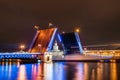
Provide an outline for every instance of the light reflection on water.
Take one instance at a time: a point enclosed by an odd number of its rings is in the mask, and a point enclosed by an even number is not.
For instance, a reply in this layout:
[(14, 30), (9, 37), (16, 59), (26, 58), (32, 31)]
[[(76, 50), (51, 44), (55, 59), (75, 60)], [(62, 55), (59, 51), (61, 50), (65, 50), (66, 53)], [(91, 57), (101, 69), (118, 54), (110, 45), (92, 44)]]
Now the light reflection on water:
[(21, 64), (18, 62), (15, 63), (11, 62), (1, 62), (0, 67), (0, 80), (119, 80), (120, 70), (120, 63), (106, 63), (84, 62), (62, 62), (46, 63), (33, 63)]

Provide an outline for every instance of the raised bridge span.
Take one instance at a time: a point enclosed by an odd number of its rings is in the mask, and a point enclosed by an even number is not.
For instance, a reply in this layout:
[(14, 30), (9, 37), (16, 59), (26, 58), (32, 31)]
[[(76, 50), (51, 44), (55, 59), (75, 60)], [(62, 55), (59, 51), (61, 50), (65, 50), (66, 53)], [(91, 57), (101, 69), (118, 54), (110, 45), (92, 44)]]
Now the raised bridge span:
[[(21, 52), (17, 53), (0, 53), (0, 59), (33, 59), (37, 60), (35, 59), (48, 60), (52, 60), (52, 57), (53, 55), (48, 52), (50, 52), (53, 52), (51, 51), (55, 52), (53, 50), (53, 45), (55, 41), (57, 41), (59, 45), (60, 47), (61, 45), (61, 50), (63, 50), (66, 56), (67, 55), (70, 53), (75, 53), (77, 52), (74, 51), (78, 51), (77, 54), (78, 53), (82, 54), (82, 47), (80, 39), (78, 33), (74, 32), (66, 33), (59, 33), (58, 28), (53, 27), (51, 28), (39, 30), (37, 30), (37, 32), (34, 37), (32, 42), (27, 53), (19, 53)], [(47, 52), (49, 53), (47, 55), (45, 52)]]

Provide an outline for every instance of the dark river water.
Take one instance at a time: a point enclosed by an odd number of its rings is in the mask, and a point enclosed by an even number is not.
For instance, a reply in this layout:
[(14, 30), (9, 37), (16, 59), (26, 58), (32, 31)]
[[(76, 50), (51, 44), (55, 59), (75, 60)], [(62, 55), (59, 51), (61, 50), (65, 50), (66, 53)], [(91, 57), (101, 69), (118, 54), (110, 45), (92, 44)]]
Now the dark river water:
[(21, 64), (18, 62), (1, 62), (0, 65), (0, 80), (120, 80), (120, 63), (107, 63), (85, 62), (60, 62), (44, 63), (27, 63)]

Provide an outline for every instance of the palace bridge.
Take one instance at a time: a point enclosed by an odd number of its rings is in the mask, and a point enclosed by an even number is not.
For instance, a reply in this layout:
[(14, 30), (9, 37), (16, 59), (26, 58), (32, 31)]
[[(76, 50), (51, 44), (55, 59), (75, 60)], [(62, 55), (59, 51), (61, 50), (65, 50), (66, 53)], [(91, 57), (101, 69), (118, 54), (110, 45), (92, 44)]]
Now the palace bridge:
[[(19, 59), (28, 60), (32, 59), (30, 60), (34, 60), (49, 61), (47, 62), (54, 60), (53, 58), (58, 57), (61, 57), (66, 56), (66, 58), (64, 58), (64, 60), (73, 60), (71, 59), (76, 60), (76, 59), (79, 60), (85, 60), (89, 61), (94, 59), (95, 60), (107, 59), (108, 60), (112, 59), (112, 57), (118, 57), (119, 60), (120, 58), (120, 50), (82, 50), (82, 47), (79, 35), (77, 32), (63, 33), (59, 33), (59, 32), (58, 28), (48, 28), (50, 29), (37, 30), (37, 31), (29, 48), (28, 52), (22, 52), (6, 53), (0, 53), (0, 60), (5, 59)], [(71, 54), (75, 56), (68, 56), (66, 55), (70, 55), (68, 54), (72, 55)], [(77, 55), (76, 57), (76, 54), (84, 54), (82, 55)], [(91, 55), (92, 55), (92, 57), (88, 56)], [(84, 56), (89, 55), (86, 57)], [(62, 59), (58, 59), (60, 60), (62, 60)], [(54, 45), (55, 43), (55, 47)], [(59, 46), (59, 48), (57, 47)], [(58, 49), (60, 48), (60, 50)], [(59, 58), (55, 58), (57, 59)], [(57, 45), (58, 43), (58, 46)]]
[[(51, 54), (52, 52), (52, 50), (54, 54), (55, 52), (55, 55), (59, 56), (58, 52), (56, 52), (60, 50), (55, 51), (55, 50), (53, 50), (53, 43), (54, 45), (55, 41), (60, 45), (57, 46), (59, 46), (61, 51), (62, 49), (64, 54), (61, 55), (66, 55), (70, 53), (72, 53), (76, 51), (78, 51), (81, 55), (82, 53), (82, 48), (79, 36), (77, 32), (65, 33), (59, 33), (59, 32), (58, 28), (53, 27), (51, 28), (46, 29), (38, 30), (37, 31), (33, 39), (33, 40), (30, 45), (28, 52), (24, 52), (20, 53), (22, 52), (12, 53), (0, 53), (0, 59), (34, 59), (47, 60), (45, 59), (46, 57), (48, 61), (49, 60), (51, 60), (53, 55)], [(77, 46), (77, 48), (72, 48), (75, 46)], [(56, 48), (54, 47), (56, 49), (59, 47)], [(46, 53), (47, 51), (48, 53)], [(49, 53), (50, 51), (51, 53)]]

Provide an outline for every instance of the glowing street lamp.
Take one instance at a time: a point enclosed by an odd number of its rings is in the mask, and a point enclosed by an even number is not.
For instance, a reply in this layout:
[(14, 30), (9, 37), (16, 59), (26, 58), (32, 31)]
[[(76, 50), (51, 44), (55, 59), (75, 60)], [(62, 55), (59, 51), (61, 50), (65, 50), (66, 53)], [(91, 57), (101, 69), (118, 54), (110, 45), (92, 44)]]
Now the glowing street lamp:
[(40, 53), (41, 51), (42, 45), (40, 44), (38, 44), (39, 49), (40, 47)]
[(64, 34), (66, 32), (63, 31), (62, 33)]
[(75, 32), (79, 33), (80, 31), (80, 29), (78, 28), (74, 30), (76, 31)]
[(23, 51), (25, 49), (25, 45), (21, 44), (23, 45), (20, 45), (20, 51)]

